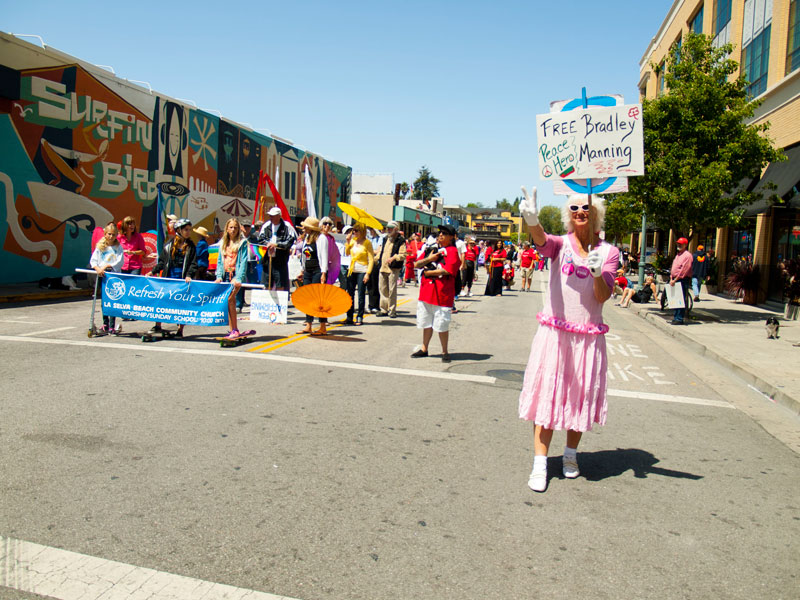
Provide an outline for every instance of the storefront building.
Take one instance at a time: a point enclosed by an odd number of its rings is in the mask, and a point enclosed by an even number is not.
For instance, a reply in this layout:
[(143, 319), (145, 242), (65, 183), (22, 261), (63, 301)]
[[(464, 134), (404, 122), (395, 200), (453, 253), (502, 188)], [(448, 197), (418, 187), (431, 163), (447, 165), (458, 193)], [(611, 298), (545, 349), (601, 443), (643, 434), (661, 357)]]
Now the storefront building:
[[(764, 192), (763, 200), (745, 209), (746, 225), (740, 229), (720, 228), (708, 235), (708, 239), (692, 241), (714, 249), (719, 262), (720, 281), (736, 260), (744, 258), (760, 267), (762, 283), (759, 299), (783, 300), (783, 279), (777, 267), (782, 260), (800, 257), (800, 5), (800, 0), (675, 0), (640, 62), (640, 96), (650, 99), (667, 92), (662, 69), (668, 55), (688, 32), (703, 33), (720, 45), (729, 42), (734, 45), (733, 55), (750, 83), (749, 90), (752, 97), (763, 101), (751, 120), (753, 124), (770, 123), (768, 134), (776, 146), (783, 149), (788, 160), (768, 165), (759, 178), (749, 183), (749, 189)], [(674, 249), (674, 232), (670, 232), (667, 248)]]

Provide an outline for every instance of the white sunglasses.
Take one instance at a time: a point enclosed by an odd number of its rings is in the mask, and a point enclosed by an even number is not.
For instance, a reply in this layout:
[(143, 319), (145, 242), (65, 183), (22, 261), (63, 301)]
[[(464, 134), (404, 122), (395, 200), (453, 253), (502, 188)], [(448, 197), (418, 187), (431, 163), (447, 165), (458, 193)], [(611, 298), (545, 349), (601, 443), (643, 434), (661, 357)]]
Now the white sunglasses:
[(569, 205), (569, 210), (574, 213), (579, 211), (580, 210), (585, 211), (583, 212), (588, 212), (590, 208), (590, 204), (584, 204), (582, 205)]

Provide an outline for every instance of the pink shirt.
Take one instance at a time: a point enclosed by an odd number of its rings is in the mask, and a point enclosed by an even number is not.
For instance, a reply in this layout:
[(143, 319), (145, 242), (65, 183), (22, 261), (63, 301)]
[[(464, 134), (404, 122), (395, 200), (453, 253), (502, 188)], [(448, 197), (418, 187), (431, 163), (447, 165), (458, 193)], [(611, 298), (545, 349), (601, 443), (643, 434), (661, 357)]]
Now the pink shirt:
[(672, 279), (679, 280), (691, 276), (693, 259), (692, 255), (688, 251), (684, 250), (676, 255), (673, 261), (670, 273)]
[(122, 268), (124, 270), (141, 269), (143, 266), (143, 254), (139, 255), (129, 254), (128, 251), (141, 251), (145, 252), (146, 248), (144, 238), (137, 232), (132, 234), (129, 242), (124, 234), (118, 235), (118, 240), (122, 247), (124, 254), (124, 260)]

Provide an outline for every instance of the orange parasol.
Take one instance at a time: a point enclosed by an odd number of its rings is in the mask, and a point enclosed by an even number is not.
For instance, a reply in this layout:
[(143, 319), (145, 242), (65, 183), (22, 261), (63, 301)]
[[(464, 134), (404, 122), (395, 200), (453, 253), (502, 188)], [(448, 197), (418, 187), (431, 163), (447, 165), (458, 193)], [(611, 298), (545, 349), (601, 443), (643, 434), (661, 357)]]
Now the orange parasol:
[(352, 301), (348, 293), (339, 286), (327, 284), (309, 284), (301, 287), (292, 294), (292, 302), (297, 309), (305, 314), (323, 318), (333, 317), (347, 312), (352, 307)]
[(344, 213), (352, 217), (354, 221), (361, 223), (367, 227), (373, 228), (378, 231), (382, 230), (383, 226), (377, 219), (367, 212), (360, 208), (345, 202), (338, 202), (337, 207)]

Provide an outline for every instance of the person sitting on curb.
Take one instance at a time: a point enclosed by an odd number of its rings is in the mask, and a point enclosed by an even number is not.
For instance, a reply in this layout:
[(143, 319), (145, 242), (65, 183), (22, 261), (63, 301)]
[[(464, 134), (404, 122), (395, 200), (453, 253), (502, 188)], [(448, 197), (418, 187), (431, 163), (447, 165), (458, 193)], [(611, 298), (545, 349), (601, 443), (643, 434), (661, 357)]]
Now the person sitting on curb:
[(455, 276), (460, 267), (460, 260), (454, 242), (456, 231), (451, 225), (440, 225), (438, 237), (439, 250), (416, 262), (414, 268), (422, 268), (419, 298), (417, 306), (417, 327), (423, 330), (423, 342), (420, 348), (410, 355), (414, 358), (427, 357), (429, 345), (434, 330), (438, 332), (442, 350), (441, 360), (448, 364), (451, 360), (448, 350), (449, 327), (455, 295)]
[(648, 275), (645, 280), (644, 287), (640, 290), (636, 292), (633, 286), (627, 287), (623, 292), (619, 306), (626, 308), (629, 306), (631, 301), (635, 303), (648, 303), (651, 299), (657, 295), (657, 289), (652, 276)]

